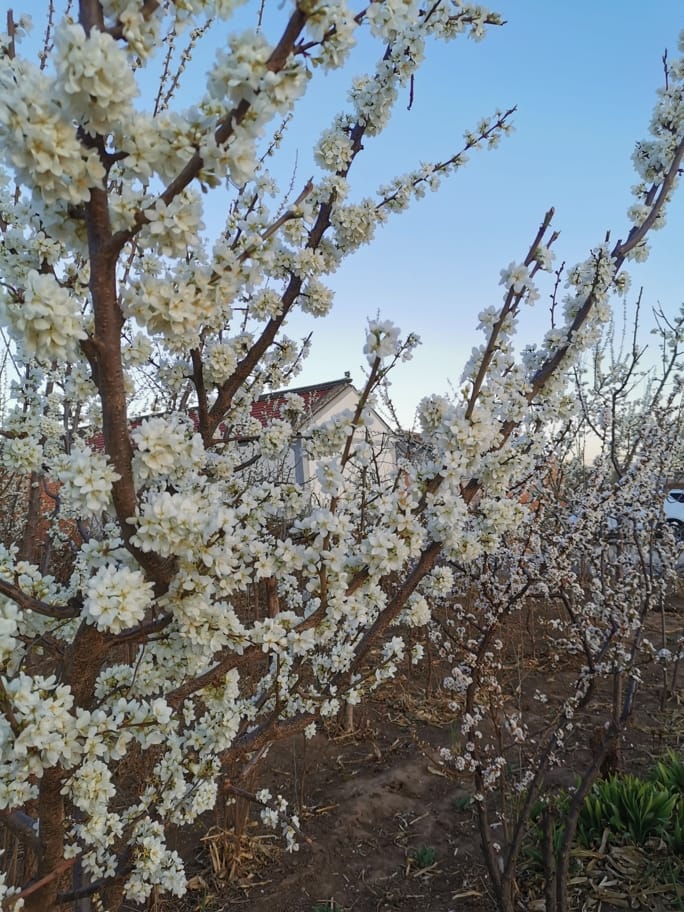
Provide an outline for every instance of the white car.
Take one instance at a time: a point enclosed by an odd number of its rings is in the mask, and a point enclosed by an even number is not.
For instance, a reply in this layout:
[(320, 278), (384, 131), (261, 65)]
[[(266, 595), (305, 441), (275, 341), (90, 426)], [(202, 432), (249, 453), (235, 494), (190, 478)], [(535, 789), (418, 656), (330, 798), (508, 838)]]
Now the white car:
[(684, 489), (673, 489), (668, 492), (666, 496), (664, 508), (665, 515), (667, 519), (673, 519), (684, 523)]
[(684, 489), (671, 489), (666, 496), (664, 506), (664, 513), (667, 522), (672, 524), (675, 528), (675, 533), (680, 541), (684, 536)]

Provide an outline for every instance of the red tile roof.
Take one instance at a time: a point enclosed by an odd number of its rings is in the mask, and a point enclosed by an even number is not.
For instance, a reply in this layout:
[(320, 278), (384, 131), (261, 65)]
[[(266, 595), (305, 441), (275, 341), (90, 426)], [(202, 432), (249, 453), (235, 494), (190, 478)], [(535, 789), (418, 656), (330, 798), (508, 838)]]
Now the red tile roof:
[[(258, 419), (262, 426), (266, 426), (270, 421), (281, 416), (284, 407), (288, 396), (296, 394), (304, 400), (304, 415), (310, 417), (320, 410), (326, 402), (351, 383), (349, 376), (344, 378), (313, 385), (273, 392), (262, 395), (252, 404), (251, 417)], [(104, 439), (102, 431), (99, 431), (87, 439), (89, 444), (96, 452), (104, 452)], [(188, 414), (197, 430), (198, 420), (197, 408), (188, 409)], [(155, 416), (143, 416), (130, 420), (131, 429), (137, 428), (148, 417)]]
[(327, 400), (351, 383), (351, 378), (342, 379), (305, 387), (296, 388), (265, 394), (260, 397), (252, 404), (251, 417), (257, 418), (264, 427), (270, 420), (280, 417), (288, 396), (296, 394), (304, 400), (304, 411), (307, 416), (312, 416), (324, 405)]

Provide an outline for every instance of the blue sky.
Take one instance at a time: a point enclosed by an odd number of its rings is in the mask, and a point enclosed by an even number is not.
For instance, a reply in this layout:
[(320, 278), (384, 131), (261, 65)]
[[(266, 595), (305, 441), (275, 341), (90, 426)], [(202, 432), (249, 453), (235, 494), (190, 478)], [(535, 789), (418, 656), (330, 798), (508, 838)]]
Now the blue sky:
[[(465, 39), (428, 48), (428, 60), (416, 79), (413, 108), (407, 112), (408, 96), (400, 102), (387, 132), (367, 143), (352, 172), (353, 196), (371, 195), (378, 185), (424, 161), (444, 159), (461, 147), (463, 132), (494, 111), (516, 105), (515, 130), (495, 151), (474, 153), (468, 166), (379, 231), (373, 244), (349, 258), (330, 282), (336, 293), (335, 309), (326, 320), (293, 319), (287, 331), (297, 338), (314, 329), (313, 350), (296, 385), (326, 381), (350, 372), (357, 385), (362, 384), (364, 322), (377, 313), (422, 337), (423, 344), (412, 360), (396, 370), (391, 391), (403, 424), (410, 425), (418, 400), (432, 392), (446, 392), (450, 380), (456, 385), (472, 346), (479, 342), (476, 313), (500, 300), (499, 270), (522, 258), (547, 208), (556, 207), (555, 226), (562, 234), (555, 248), (558, 262), (577, 263), (610, 229), (613, 239), (626, 235), (630, 188), (636, 179), (630, 160), (635, 141), (646, 136), (656, 90), (663, 82), (662, 54), (666, 47), (675, 58), (679, 32), (684, 26), (683, 0), (654, 0), (648, 5), (631, 0), (576, 0), (566, 3), (543, 0), (504, 0), (494, 7), (508, 20), (504, 27), (491, 29), (482, 43)], [(344, 71), (315, 76), (279, 157), (277, 176), (285, 189), (294, 173), (295, 193), (315, 171), (310, 150), (321, 132), (343, 107), (351, 76), (373, 68), (377, 49), (364, 39)], [(646, 264), (631, 266), (634, 301), (638, 287), (644, 285), (644, 303), (676, 314), (684, 298), (684, 186), (670, 209), (666, 229), (651, 237), (652, 255)], [(188, 106), (202, 93), (203, 75), (227, 32), (223, 25), (201, 43), (178, 103)], [(520, 342), (540, 339), (548, 323), (548, 304), (544, 294), (534, 310), (526, 312)], [(206, 199), (208, 229), (219, 230), (226, 208), (226, 197), (218, 190)], [(282, 3), (266, 0), (264, 30), (273, 35), (283, 16)], [(32, 5), (36, 42), (42, 34), (45, 3)], [(254, 26), (257, 1), (240, 12), (238, 28)]]
[[(459, 148), (463, 131), (496, 108), (516, 105), (515, 130), (495, 151), (476, 153), (467, 167), (379, 231), (373, 244), (352, 256), (332, 279), (337, 301), (332, 316), (314, 324), (313, 351), (297, 384), (339, 377), (348, 369), (360, 384), (364, 321), (376, 312), (421, 335), (423, 344), (412, 361), (396, 369), (391, 390), (402, 422), (409, 425), (420, 397), (458, 383), (462, 366), (479, 337), (475, 330), (477, 311), (500, 300), (499, 271), (512, 260), (521, 260), (547, 208), (556, 207), (555, 226), (562, 234), (555, 247), (558, 262), (577, 263), (610, 230), (615, 240), (626, 235), (630, 188), (636, 180), (630, 158), (636, 140), (646, 136), (655, 92), (663, 81), (662, 54), (666, 47), (676, 57), (678, 34), (684, 26), (684, 3), (658, 0), (646, 8), (633, 0), (561, 3), (544, 0), (510, 0), (496, 6), (508, 22), (479, 43), (464, 39), (432, 48), (416, 83), (413, 109), (401, 103), (386, 134), (370, 143), (353, 176), (359, 196), (372, 190), (392, 174), (405, 172), (420, 160), (440, 159)], [(631, 265), (632, 301), (643, 284), (645, 306), (660, 304), (667, 313), (675, 314), (684, 300), (684, 186), (671, 208), (666, 228), (651, 238), (652, 254), (647, 264)], [(300, 128), (315, 139), (326, 121), (343, 105), (346, 79), (338, 73), (308, 99)], [(547, 302), (543, 297), (521, 326), (521, 342), (540, 338), (547, 325)], [(306, 179), (310, 143), (297, 142), (298, 176)], [(365, 48), (359, 48), (360, 67), (369, 66)], [(282, 151), (295, 163), (293, 147), (287, 144)]]

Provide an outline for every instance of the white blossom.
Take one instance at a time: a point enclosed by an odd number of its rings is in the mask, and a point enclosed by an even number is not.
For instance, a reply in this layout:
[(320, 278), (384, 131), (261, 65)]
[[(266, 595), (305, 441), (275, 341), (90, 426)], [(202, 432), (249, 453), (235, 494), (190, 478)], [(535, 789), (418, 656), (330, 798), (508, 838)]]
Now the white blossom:
[(86, 585), (84, 605), (84, 616), (100, 629), (117, 633), (126, 628), (132, 627), (143, 620), (152, 598), (152, 584), (147, 582), (140, 571), (111, 565), (106, 565), (99, 568)]
[(31, 269), (26, 277), (25, 286), (16, 296), (5, 294), (2, 304), (2, 309), (14, 335), (20, 339), (27, 356), (47, 360), (67, 361), (74, 356), (78, 342), (86, 338), (86, 333), (81, 324), (79, 313), (80, 302), (75, 298), (49, 274), (43, 275)]

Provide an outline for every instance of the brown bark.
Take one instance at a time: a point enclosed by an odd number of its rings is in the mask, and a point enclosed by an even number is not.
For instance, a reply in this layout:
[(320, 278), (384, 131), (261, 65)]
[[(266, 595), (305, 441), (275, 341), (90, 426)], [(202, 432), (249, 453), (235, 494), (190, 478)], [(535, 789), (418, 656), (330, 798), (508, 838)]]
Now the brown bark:
[(83, 622), (65, 653), (62, 665), (60, 678), (72, 691), (77, 706), (86, 708), (93, 703), (95, 683), (113, 638), (102, 633), (93, 626)]
[(66, 868), (63, 857), (65, 820), (64, 809), (64, 800), (60, 793), (63, 784), (64, 774), (60, 767), (45, 770), (40, 783), (39, 794), (39, 812), (40, 826), (37, 881), (44, 881), (40, 887), (26, 896), (24, 909), (28, 912), (53, 912), (56, 906), (60, 875)]
[(25, 519), (17, 556), (19, 560), (24, 560), (36, 564), (40, 563), (41, 545), (40, 534), (41, 512), (41, 498), (40, 477), (38, 473), (32, 472), (27, 480), (28, 492)]

